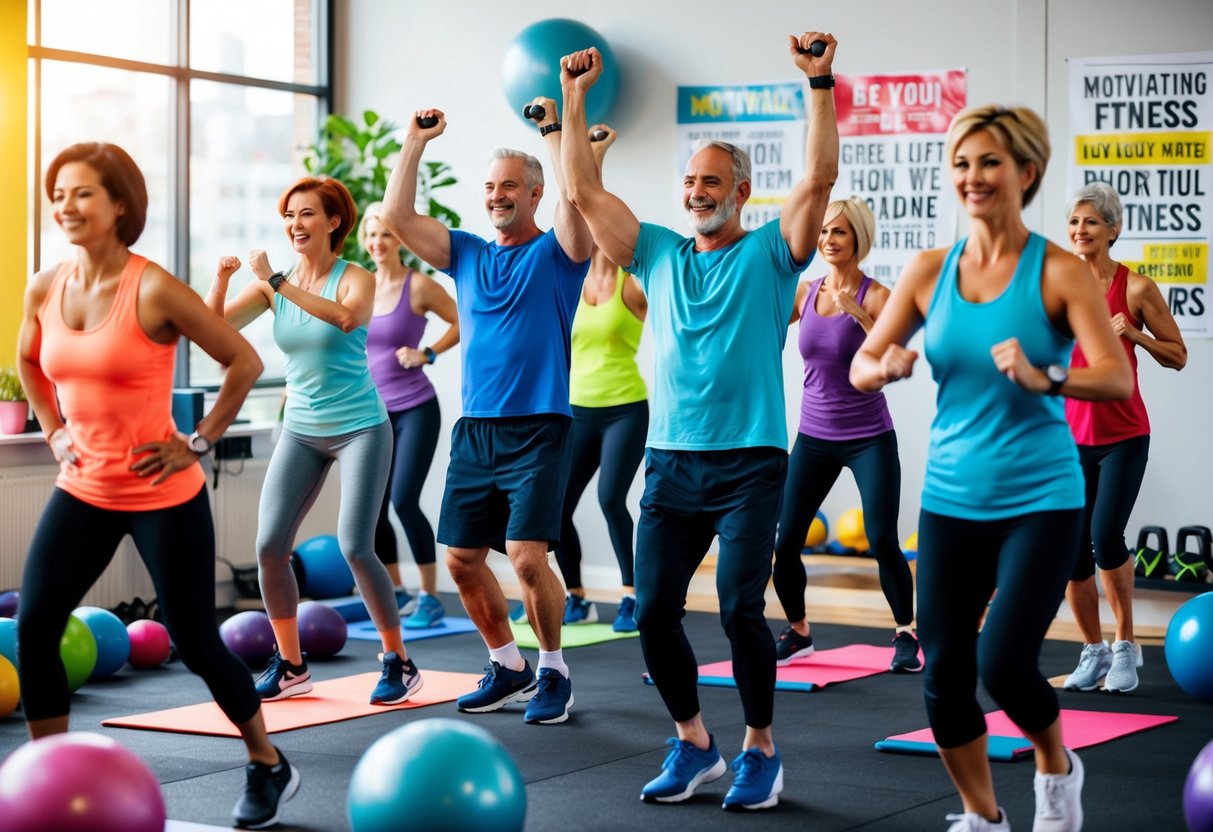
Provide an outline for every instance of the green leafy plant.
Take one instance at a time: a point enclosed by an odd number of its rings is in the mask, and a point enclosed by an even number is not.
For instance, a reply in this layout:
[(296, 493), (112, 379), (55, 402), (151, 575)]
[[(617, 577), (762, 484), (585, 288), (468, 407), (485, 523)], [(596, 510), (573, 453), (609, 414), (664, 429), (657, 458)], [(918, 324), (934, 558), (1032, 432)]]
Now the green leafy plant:
[(10, 367), (0, 368), (0, 401), (21, 402), (26, 400), (25, 393), (16, 370)]
[[(391, 162), (402, 147), (395, 137), (398, 126), (381, 118), (374, 110), (362, 112), (362, 124), (344, 116), (329, 114), (322, 127), (317, 142), (309, 147), (303, 164), (312, 176), (329, 176), (343, 183), (353, 196), (360, 218), (368, 205), (383, 199), (391, 170)], [(457, 182), (448, 164), (438, 161), (423, 162), (418, 172), (417, 205), (450, 228), (458, 228), (462, 220), (459, 214), (435, 198), (434, 192), (453, 185)], [(355, 233), (350, 233), (341, 256), (373, 271), (374, 265), (369, 255), (359, 244)], [(432, 269), (406, 250), (405, 265), (428, 274), (434, 273)]]

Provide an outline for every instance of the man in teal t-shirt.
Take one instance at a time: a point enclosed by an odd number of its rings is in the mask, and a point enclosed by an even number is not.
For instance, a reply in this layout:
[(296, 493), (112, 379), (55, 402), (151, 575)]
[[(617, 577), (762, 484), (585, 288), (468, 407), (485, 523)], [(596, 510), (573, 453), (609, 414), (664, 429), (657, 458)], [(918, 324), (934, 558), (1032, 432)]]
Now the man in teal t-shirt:
[[(691, 239), (656, 225), (641, 224), (625, 204), (601, 186), (586, 133), (584, 97), (602, 72), (602, 56), (593, 48), (561, 60), (567, 133), (561, 157), (569, 194), (606, 256), (637, 276), (647, 293), (655, 354), (655, 371), (644, 490), (636, 547), (637, 617), (647, 668), (675, 722), (678, 735), (658, 777), (642, 788), (642, 800), (675, 803), (689, 798), (696, 787), (725, 773), (725, 763), (702, 719), (697, 693), (697, 663), (682, 626), (688, 584), (714, 537), (719, 537), (716, 571), (721, 618), (732, 647), (733, 669), (745, 713), (746, 734), (723, 807), (755, 809), (776, 805), (782, 785), (782, 768), (772, 732), (775, 673), (774, 643), (763, 613), (787, 461), (787, 431), (782, 380), (782, 354), (797, 278), (812, 257), (837, 170), (838, 142), (830, 71), (836, 41), (825, 33), (807, 32), (787, 43), (795, 64), (809, 79), (811, 105), (804, 177), (787, 196), (781, 218), (747, 233), (739, 214), (750, 193), (750, 162), (744, 151), (723, 142), (702, 143), (688, 162), (683, 179), (684, 206), (695, 233)], [(819, 40), (827, 47), (820, 58), (809, 53), (810, 44)]]

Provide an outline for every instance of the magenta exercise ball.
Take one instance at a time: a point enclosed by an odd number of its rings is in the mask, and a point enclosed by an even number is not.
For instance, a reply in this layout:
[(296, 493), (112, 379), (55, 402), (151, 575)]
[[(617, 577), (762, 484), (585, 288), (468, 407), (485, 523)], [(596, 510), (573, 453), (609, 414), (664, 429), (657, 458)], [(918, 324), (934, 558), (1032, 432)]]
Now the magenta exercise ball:
[(299, 604), (297, 615), (297, 620), (301, 649), (312, 658), (326, 658), (334, 656), (342, 650), (346, 643), (348, 631), (346, 620), (333, 608), (317, 602), (311, 601)]
[(58, 734), (29, 742), (15, 750), (0, 767), (0, 824), (6, 832), (162, 832), (166, 822), (166, 809), (157, 778), (137, 756), (108, 737), (88, 732)]
[(160, 666), (168, 660), (171, 649), (171, 643), (167, 629), (161, 623), (148, 619), (139, 619), (126, 627), (130, 640), (130, 648), (129, 663), (134, 667), (144, 669)]
[(264, 612), (251, 610), (237, 613), (223, 622), (219, 629), (221, 638), (230, 651), (250, 667), (263, 667), (274, 654), (275, 636), (268, 617)]

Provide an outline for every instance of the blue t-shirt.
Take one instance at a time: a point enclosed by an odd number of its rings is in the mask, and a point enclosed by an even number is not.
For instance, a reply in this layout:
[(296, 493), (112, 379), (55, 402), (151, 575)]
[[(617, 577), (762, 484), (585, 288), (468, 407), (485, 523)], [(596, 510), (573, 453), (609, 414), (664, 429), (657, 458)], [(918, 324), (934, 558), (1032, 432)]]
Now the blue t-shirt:
[(519, 246), (503, 246), (455, 229), (450, 232), (450, 266), (445, 270), (455, 281), (461, 334), (463, 416), (489, 418), (555, 413), (571, 416), (569, 396), (570, 339), (572, 322), (590, 260), (576, 264), (562, 249), (552, 229)]
[(924, 325), (924, 348), (937, 389), (937, 411), (932, 423), (922, 507), (932, 513), (971, 520), (1001, 519), (1042, 511), (1072, 509), (1084, 506), (1084, 483), (1076, 448), (1064, 415), (1064, 398), (1026, 391), (997, 370), (990, 352), (993, 345), (1016, 336), (1029, 362), (1036, 366), (1068, 365), (1074, 340), (1058, 332), (1049, 321), (1041, 295), (1041, 273), (1046, 244), (1044, 238), (1032, 233), (1009, 283), (999, 297), (983, 304), (965, 301), (958, 289), (958, 261), (968, 239), (961, 239), (950, 251), (941, 270)]
[[(340, 328), (313, 316), (279, 294), (275, 294), (273, 332), (276, 343), (286, 356), (286, 383), (287, 397), (284, 418), (284, 427), (298, 434), (323, 437), (340, 436), (377, 425), (387, 420), (387, 411), (369, 372), (366, 348), (367, 326), (363, 325), (345, 334)], [(339, 284), (348, 263), (338, 258), (321, 290), (320, 297), (335, 302)]]
[(694, 240), (657, 225), (642, 223), (629, 271), (639, 279), (649, 300), (648, 317), (655, 349), (655, 374), (647, 445), (658, 449), (699, 451), (771, 446), (787, 450), (782, 354), (799, 274), (809, 263), (797, 264), (780, 233), (779, 220), (773, 220), (720, 250), (698, 252)]

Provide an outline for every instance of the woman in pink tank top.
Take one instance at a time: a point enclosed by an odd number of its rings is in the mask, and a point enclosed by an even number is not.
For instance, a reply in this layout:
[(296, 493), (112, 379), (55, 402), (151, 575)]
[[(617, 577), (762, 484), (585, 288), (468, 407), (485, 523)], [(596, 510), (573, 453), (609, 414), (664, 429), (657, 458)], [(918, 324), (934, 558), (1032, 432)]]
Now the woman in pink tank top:
[[(71, 613), (111, 560), (122, 537), (131, 536), (152, 577), (167, 629), (184, 663), (205, 680), (221, 709), (241, 733), (249, 754), (246, 789), (232, 813), (235, 824), (259, 828), (278, 821), (280, 803), (294, 794), (300, 776), (268, 740), (258, 698), (244, 665), (224, 645), (217, 631), (214, 594), (214, 531), (200, 459), (229, 426), (263, 366), (252, 347), (204, 305), (196, 293), (159, 266), (129, 251), (144, 228), (148, 197), (142, 173), (121, 147), (89, 142), (64, 149), (48, 167), (45, 184), (55, 219), (76, 251), (76, 258), (36, 274), (27, 289), (19, 342), (19, 370), (30, 401), (62, 472), (32, 538), (24, 571), (18, 621), (22, 697), (29, 733), (34, 739), (68, 730), (69, 695), (58, 641)], [(184, 336), (228, 369), (214, 405), (189, 438), (176, 430), (170, 413), (176, 346)]]

